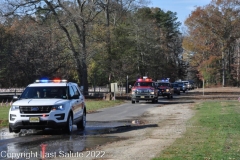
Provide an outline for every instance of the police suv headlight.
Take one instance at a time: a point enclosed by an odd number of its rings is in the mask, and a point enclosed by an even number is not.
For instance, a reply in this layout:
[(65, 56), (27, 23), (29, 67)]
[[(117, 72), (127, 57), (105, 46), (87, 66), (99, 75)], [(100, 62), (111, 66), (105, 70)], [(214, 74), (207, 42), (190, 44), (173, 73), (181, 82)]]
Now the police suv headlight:
[(19, 110), (19, 106), (17, 106), (13, 105), (12, 107), (11, 105), (11, 111), (18, 110)]
[(52, 108), (52, 110), (65, 110), (65, 107), (62, 105), (54, 105)]
[(169, 89), (166, 89), (166, 92), (169, 92)]

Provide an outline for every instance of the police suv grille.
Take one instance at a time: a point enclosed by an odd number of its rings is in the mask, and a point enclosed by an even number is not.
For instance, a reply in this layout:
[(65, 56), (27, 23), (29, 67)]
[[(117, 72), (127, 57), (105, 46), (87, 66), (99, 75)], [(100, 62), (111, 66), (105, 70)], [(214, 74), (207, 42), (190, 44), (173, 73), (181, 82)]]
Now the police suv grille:
[(53, 106), (20, 106), (20, 113), (49, 113), (51, 111), (52, 107)]

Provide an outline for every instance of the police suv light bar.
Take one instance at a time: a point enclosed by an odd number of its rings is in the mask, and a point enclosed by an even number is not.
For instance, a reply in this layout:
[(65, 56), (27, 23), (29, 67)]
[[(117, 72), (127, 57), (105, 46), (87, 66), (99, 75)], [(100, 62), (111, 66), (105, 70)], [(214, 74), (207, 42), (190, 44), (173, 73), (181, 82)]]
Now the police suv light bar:
[(39, 79), (41, 80), (36, 80), (35, 83), (48, 83), (52, 82), (57, 83), (65, 83), (68, 81), (66, 80), (62, 79), (64, 80), (58, 79), (49, 80), (47, 79)]

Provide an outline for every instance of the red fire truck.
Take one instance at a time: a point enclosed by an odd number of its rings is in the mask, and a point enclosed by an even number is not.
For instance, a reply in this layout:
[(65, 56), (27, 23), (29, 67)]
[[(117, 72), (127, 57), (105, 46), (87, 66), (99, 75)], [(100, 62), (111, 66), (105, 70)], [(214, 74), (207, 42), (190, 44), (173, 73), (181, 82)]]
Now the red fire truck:
[(132, 89), (131, 95), (131, 99), (132, 103), (140, 102), (138, 101), (140, 100), (146, 100), (146, 101), (150, 100), (154, 103), (158, 102), (158, 90), (156, 89), (155, 80), (154, 82), (151, 78), (145, 77), (137, 79), (137, 80), (134, 85), (131, 89)]

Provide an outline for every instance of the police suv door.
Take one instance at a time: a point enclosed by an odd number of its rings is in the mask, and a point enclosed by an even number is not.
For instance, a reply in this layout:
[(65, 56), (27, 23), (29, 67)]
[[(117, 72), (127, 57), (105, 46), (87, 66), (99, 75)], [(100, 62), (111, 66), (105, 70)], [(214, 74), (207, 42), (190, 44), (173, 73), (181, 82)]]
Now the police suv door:
[(81, 117), (83, 113), (83, 108), (82, 110), (83, 102), (83, 98), (82, 100), (81, 95), (79, 91), (75, 85), (71, 85), (69, 89), (70, 89), (69, 92), (71, 96), (73, 107), (72, 106), (73, 112), (73, 119), (74, 123), (82, 119), (81, 118)]

